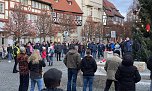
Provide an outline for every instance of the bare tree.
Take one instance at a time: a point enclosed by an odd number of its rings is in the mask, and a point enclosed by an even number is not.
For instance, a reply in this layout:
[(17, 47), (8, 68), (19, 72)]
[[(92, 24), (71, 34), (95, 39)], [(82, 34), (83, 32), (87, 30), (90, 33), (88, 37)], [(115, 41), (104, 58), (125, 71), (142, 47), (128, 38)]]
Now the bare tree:
[(34, 30), (34, 26), (30, 23), (29, 23), (27, 18), (27, 14), (23, 12), (24, 10), (23, 11), (23, 7), (20, 3), (19, 5), (15, 5), (14, 8), (13, 10), (12, 8), (11, 16), (10, 14), (9, 20), (5, 25), (3, 29), (4, 29), (5, 33), (6, 32), (8, 33), (4, 36), (7, 37), (12, 36), (13, 38), (13, 40), (18, 40), (19, 42), (21, 37), (22, 38), (24, 36), (33, 36), (34, 33), (34, 35), (36, 34)]
[(37, 17), (36, 24), (38, 32), (38, 36), (41, 38), (39, 39), (43, 38), (45, 42), (46, 39), (45, 39), (47, 35), (48, 37), (52, 36), (53, 32), (52, 30), (52, 26), (53, 22), (52, 21), (52, 17), (46, 10), (42, 10), (40, 15)]
[(95, 29), (96, 31), (95, 27), (95, 23), (92, 18), (91, 16), (88, 16), (83, 28), (82, 35), (83, 33), (85, 38), (86, 36), (88, 41), (91, 40), (92, 42), (93, 36), (95, 36)]
[(67, 31), (70, 33), (74, 33), (77, 27), (75, 20), (75, 16), (73, 15), (72, 15), (68, 14), (70, 15), (64, 14), (64, 17), (62, 19), (62, 23), (61, 23), (63, 30), (62, 32)]

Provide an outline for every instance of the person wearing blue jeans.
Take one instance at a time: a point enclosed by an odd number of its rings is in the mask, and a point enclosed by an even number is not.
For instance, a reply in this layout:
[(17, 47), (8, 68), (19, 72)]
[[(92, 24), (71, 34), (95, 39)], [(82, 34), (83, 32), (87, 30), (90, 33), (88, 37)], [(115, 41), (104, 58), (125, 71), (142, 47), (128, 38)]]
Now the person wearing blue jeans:
[(68, 69), (68, 78), (67, 87), (67, 91), (76, 91), (76, 87), (77, 75), (80, 68), (81, 58), (79, 53), (78, 52), (77, 47), (73, 46), (70, 46), (69, 50), (70, 49), (68, 53), (66, 55), (63, 61), (66, 66)]
[(38, 91), (41, 91), (43, 88), (43, 79), (42, 78), (40, 79), (31, 79), (31, 87), (30, 91), (34, 91), (35, 87), (36, 82), (37, 83), (38, 89)]
[(83, 76), (83, 85), (84, 83), (83, 87), (83, 91), (86, 91), (87, 89), (87, 85), (89, 85), (89, 91), (93, 91), (92, 88), (94, 76)]
[(38, 91), (41, 91), (43, 89), (43, 85), (42, 72), (42, 67), (45, 67), (46, 65), (44, 61), (42, 59), (40, 55), (40, 53), (38, 49), (34, 50), (34, 51), (31, 55), (28, 60), (29, 60), (29, 64), (28, 65), (30, 72), (31, 83), (31, 87), (30, 91), (34, 91), (35, 86), (36, 82), (38, 86)]
[(88, 49), (86, 51), (86, 56), (82, 59), (80, 68), (83, 73), (83, 91), (87, 91), (86, 90), (89, 83), (89, 91), (93, 91), (92, 88), (93, 83), (94, 73), (95, 73), (97, 69), (97, 65), (95, 60), (91, 55), (91, 51), (92, 50)]
[[(77, 72), (78, 73), (78, 70), (77, 69), (72, 69), (70, 68), (68, 69), (68, 83), (67, 83), (67, 91), (76, 91)], [(71, 83), (73, 83), (71, 84)], [(71, 86), (72, 85), (72, 86)]]

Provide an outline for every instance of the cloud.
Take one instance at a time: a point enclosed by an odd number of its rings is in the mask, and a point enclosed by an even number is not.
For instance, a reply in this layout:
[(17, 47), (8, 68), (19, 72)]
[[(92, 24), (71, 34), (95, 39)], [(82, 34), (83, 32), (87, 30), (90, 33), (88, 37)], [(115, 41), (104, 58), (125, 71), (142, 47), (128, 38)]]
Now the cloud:
[(133, 0), (108, 0), (113, 3), (124, 17), (126, 17), (127, 12), (130, 5), (132, 4)]

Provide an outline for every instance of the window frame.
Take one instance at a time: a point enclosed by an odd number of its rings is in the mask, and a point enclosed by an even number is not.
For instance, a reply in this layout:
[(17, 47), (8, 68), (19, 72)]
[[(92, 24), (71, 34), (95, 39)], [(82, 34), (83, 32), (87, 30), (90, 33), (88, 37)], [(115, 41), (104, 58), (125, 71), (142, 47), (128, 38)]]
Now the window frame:
[[(0, 2), (0, 4), (3, 6), (1, 8), (3, 9), (0, 9), (0, 14), (4, 14), (5, 12), (5, 3), (4, 2)], [(1, 12), (1, 10), (2, 10), (2, 11)]]

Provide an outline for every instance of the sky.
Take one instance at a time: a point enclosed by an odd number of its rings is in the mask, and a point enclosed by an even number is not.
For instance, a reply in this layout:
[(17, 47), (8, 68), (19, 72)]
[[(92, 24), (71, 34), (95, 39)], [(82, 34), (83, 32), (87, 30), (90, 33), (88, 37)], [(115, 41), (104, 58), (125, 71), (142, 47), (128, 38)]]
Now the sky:
[(113, 3), (123, 16), (126, 17), (127, 11), (129, 7), (133, 2), (133, 0), (108, 0)]

